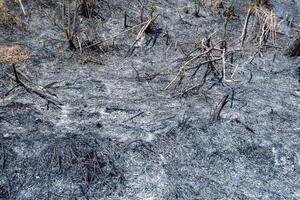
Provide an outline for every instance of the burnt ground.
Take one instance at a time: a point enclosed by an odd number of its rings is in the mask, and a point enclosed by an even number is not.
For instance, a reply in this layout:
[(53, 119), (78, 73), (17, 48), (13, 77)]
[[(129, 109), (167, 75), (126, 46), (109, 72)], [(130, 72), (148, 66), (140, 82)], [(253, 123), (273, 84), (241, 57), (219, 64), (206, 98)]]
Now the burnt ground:
[[(0, 41), (2, 45), (18, 44), (33, 54), (31, 59), (15, 65), (32, 84), (42, 86), (62, 103), (60, 108), (48, 103), (45, 99), (20, 87), (4, 95), (17, 84), (6, 75), (14, 74), (10, 64), (1, 63), (0, 80), (0, 198), (5, 199), (187, 199), (300, 199), (300, 125), (299, 58), (290, 58), (285, 53), (286, 48), (297, 32), (284, 21), (281, 25), (284, 34), (278, 34), (276, 42), (280, 48), (272, 47), (258, 48), (254, 39), (256, 24), (254, 16), (250, 20), (244, 48), (238, 47), (249, 1), (239, 1), (236, 7), (236, 17), (228, 22), (226, 40), (230, 50), (234, 50), (231, 60), (239, 65), (234, 82), (224, 82), (220, 77), (222, 63), (215, 63), (215, 73), (211, 72), (207, 77), (204, 85), (191, 93), (182, 96), (178, 95), (187, 88), (199, 83), (209, 66), (202, 65), (194, 77), (187, 75), (180, 84), (176, 82), (168, 90), (164, 89), (174, 78), (178, 69), (188, 53), (193, 51), (196, 44), (216, 31), (211, 40), (215, 43), (223, 36), (224, 17), (207, 5), (200, 10), (201, 17), (195, 17), (193, 1), (182, 0), (172, 1), (156, 1), (158, 18), (131, 55), (126, 55), (140, 28), (127, 32), (115, 38), (114, 44), (99, 49), (93, 48), (70, 50), (66, 36), (61, 27), (60, 5), (51, 1), (22, 1), (28, 14), (24, 16), (18, 4), (8, 4), (9, 8), (22, 17), (24, 28), (0, 27)], [(129, 25), (139, 24), (139, 10), (135, 1), (111, 1), (97, 1), (94, 16), (89, 19), (79, 16), (77, 37), (79, 41), (92, 43), (102, 38), (107, 38), (124, 30), (123, 19), (126, 11)], [(275, 0), (270, 2), (274, 13), (280, 17), (290, 16), (296, 24), (300, 24), (300, 0), (291, 1)], [(220, 102), (227, 94), (229, 99), (216, 122), (212, 119)], [(79, 62), (84, 55), (102, 60), (103, 64)]]

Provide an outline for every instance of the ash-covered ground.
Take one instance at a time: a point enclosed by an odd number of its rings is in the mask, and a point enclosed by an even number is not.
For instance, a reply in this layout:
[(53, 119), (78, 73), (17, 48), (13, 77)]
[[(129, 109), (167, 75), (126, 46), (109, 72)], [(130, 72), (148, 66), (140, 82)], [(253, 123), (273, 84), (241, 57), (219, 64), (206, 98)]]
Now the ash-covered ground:
[[(194, 0), (158, 0), (153, 3), (145, 1), (144, 22), (152, 15), (159, 15), (138, 41), (134, 43), (142, 26), (132, 27), (141, 23), (139, 0), (94, 1), (89, 18), (85, 17), (82, 8), (78, 13), (74, 43), (76, 49), (71, 49), (64, 30), (63, 21), (66, 28), (66, 16), (62, 16), (62, 2), (41, 0), (23, 1), (25, 16), (18, 3), (7, 2), (8, 8), (21, 17), (23, 27), (0, 27), (0, 45), (18, 44), (32, 54), (32, 59), (15, 64), (22, 82), (41, 88), (62, 104), (57, 106), (13, 80), (14, 72), (11, 64), (2, 62), (0, 73), (0, 199), (125, 199), (132, 200), (161, 199), (165, 200), (184, 199), (190, 200), (197, 199), (268, 199), (273, 200), (300, 199), (300, 115), (299, 58), (287, 56), (286, 50), (297, 33), (297, 26), (300, 22), (300, 1), (270, 0), (269, 8), (281, 21), (275, 44), (258, 47), (256, 34), (259, 30), (259, 19), (254, 14), (250, 17), (243, 48), (241, 46), (241, 37), (250, 1), (237, 1), (234, 7), (234, 15), (227, 18), (226, 34), (224, 33), (226, 21), (225, 11), (230, 5), (230, 1), (224, 1), (224, 8), (213, 8), (209, 1), (199, 9), (199, 16), (195, 16)], [(218, 57), (218, 53), (206, 55), (188, 64), (189, 70), (177, 77), (179, 69), (198, 51), (197, 44), (215, 45), (225, 45), (230, 54), (226, 55), (228, 81), (223, 79), (222, 60), (198, 65), (206, 60)], [(114, 43), (97, 45), (90, 48), (86, 46), (114, 36)], [(127, 16), (127, 27), (123, 28), (125, 12)], [(238, 63), (236, 73), (230, 77)], [(267, 44), (273, 38), (266, 38)], [(69, 9), (74, 8), (74, 1)]]

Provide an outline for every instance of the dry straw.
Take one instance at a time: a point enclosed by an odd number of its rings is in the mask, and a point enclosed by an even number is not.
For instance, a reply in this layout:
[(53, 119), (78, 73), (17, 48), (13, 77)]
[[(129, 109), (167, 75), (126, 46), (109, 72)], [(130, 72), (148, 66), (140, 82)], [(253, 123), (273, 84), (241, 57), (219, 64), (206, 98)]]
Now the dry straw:
[(27, 51), (18, 45), (10, 46), (6, 46), (0, 45), (0, 62), (4, 62), (8, 63), (13, 64), (20, 62), (25, 61), (31, 58), (31, 54)]

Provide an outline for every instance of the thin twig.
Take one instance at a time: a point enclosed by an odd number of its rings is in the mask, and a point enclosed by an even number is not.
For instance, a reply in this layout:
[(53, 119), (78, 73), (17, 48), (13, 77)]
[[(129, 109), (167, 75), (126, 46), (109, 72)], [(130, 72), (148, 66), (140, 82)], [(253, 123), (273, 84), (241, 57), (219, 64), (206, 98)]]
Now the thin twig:
[(23, 5), (21, 0), (19, 0), (19, 3), (23, 12), (24, 15), (26, 15), (26, 13)]
[(99, 41), (84, 47), (82, 48), (85, 49), (90, 48), (103, 43), (109, 41), (110, 41), (119, 36), (132, 30), (136, 28), (146, 24), (148, 22), (145, 22), (141, 23), (130, 28), (124, 31), (120, 32), (116, 34), (101, 41)]
[(249, 19), (251, 15), (252, 11), (252, 9), (253, 8), (249, 7), (245, 21), (242, 34), (241, 37), (241, 46), (243, 47), (247, 32), (248, 22), (249, 24)]
[(228, 101), (227, 100), (229, 96), (228, 94), (226, 95), (225, 95), (219, 104), (217, 109), (214, 113), (213, 117), (213, 121), (218, 121), (220, 119), (220, 115), (221, 113)]
[(134, 119), (135, 118), (143, 114), (144, 114), (143, 110), (142, 112), (140, 112), (137, 114), (133, 116), (128, 119), (123, 121), (122, 123), (124, 123)]
[(153, 16), (155, 17), (149, 19), (147, 22), (146, 20), (146, 24), (142, 27), (137, 36), (135, 40), (130, 47), (128, 51), (127, 55), (127, 57), (129, 53), (133, 51), (132, 50), (137, 42), (142, 38), (145, 32), (149, 27), (150, 25), (154, 23), (154, 22), (158, 16), (157, 14), (156, 16)]
[(226, 52), (226, 48), (224, 48), (222, 54), (222, 67), (223, 77), (223, 81), (226, 81), (226, 54), (225, 56)]
[(203, 77), (199, 83), (189, 88), (180, 94), (180, 96), (183, 96), (196, 89), (199, 89), (200, 88), (205, 84), (207, 76), (209, 75), (210, 71), (210, 70), (208, 67)]
[(165, 90), (168, 90), (170, 87), (177, 79), (186, 69), (186, 67), (196, 60), (197, 59), (202, 56), (208, 53), (212, 50), (214, 49), (212, 48), (210, 48), (208, 49), (204, 52), (193, 57), (182, 65), (179, 70), (175, 77), (165, 88)]
[(7, 92), (3, 95), (6, 96), (7, 96), (19, 86), (21, 85), (19, 84), (16, 85)]

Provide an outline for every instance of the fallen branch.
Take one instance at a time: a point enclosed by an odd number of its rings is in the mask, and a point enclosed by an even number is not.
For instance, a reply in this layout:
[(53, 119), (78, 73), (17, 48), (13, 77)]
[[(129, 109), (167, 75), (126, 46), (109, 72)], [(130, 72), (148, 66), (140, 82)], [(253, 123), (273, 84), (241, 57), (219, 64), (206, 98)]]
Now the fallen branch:
[(46, 89), (40, 86), (36, 85), (31, 85), (24, 82), (19, 79), (17, 69), (16, 71), (14, 67), (14, 70), (15, 76), (12, 75), (8, 73), (6, 73), (8, 77), (17, 83), (18, 83), (18, 86), (22, 86), (23, 87), (30, 93), (34, 93), (41, 97), (42, 98), (48, 101), (48, 103), (51, 103), (57, 107), (61, 109), (61, 107), (60, 106), (64, 105), (63, 104), (46, 90)]

